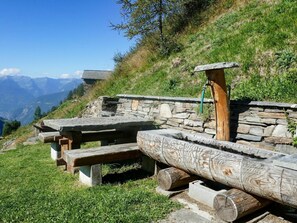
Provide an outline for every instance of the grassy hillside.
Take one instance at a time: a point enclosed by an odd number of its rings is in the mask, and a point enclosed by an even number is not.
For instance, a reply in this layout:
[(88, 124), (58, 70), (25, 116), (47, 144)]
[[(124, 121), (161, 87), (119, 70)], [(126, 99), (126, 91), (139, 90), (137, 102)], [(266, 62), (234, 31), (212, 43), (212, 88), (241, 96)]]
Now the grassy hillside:
[(297, 30), (297, 0), (288, 0), (260, 1), (256, 0), (246, 1), (239, 1), (225, 0), (215, 4), (202, 14), (197, 15), (197, 19), (182, 33), (177, 34), (176, 38), (181, 50), (168, 58), (162, 58), (158, 56), (147, 46), (139, 46), (136, 51), (125, 58), (123, 62), (118, 65), (113, 78), (107, 83), (97, 89), (97, 94), (114, 95), (118, 93), (126, 93), (150, 95), (191, 96), (198, 96), (205, 81), (205, 74), (193, 74), (194, 66), (216, 62), (231, 61), (240, 63), (240, 68), (227, 71), (227, 81), (232, 89), (232, 99), (239, 99), (246, 98), (256, 100), (264, 100), (290, 102), (296, 102), (297, 94), (297, 46), (296, 42)]

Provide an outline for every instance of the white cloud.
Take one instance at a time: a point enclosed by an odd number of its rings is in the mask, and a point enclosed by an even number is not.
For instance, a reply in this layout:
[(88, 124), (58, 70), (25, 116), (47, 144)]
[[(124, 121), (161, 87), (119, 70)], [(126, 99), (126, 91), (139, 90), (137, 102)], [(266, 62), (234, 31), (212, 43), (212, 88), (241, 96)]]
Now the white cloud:
[(62, 74), (61, 73), (60, 78), (65, 78), (66, 79), (67, 78), (71, 78), (71, 75), (69, 74)]
[(20, 69), (16, 68), (5, 68), (1, 70), (0, 71), (0, 76), (15, 75), (19, 74), (21, 71)]
[(84, 72), (79, 70), (77, 71), (76, 71), (72, 74), (67, 73), (63, 74), (60, 75), (60, 78), (65, 78), (63, 79), (70, 78), (81, 78), (81, 77), (83, 73)]
[(83, 73), (84, 72), (80, 70), (76, 70), (78, 71), (75, 71), (75, 75), (78, 75), (76, 76), (81, 77)]

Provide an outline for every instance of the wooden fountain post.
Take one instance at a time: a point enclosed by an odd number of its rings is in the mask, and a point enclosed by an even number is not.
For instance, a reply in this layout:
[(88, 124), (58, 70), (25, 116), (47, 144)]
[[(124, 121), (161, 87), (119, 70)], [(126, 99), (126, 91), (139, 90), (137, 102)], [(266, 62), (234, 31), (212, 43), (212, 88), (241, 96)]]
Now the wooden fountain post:
[(224, 69), (229, 68), (239, 67), (238, 63), (230, 62), (224, 62), (220, 63), (217, 63), (199, 66), (195, 67), (194, 71), (197, 72), (205, 71), (212, 90), (212, 94), (214, 101), (215, 109), (216, 131), (216, 139), (223, 141), (230, 141), (230, 123), (229, 121), (230, 117), (229, 104), (226, 83), (225, 78)]

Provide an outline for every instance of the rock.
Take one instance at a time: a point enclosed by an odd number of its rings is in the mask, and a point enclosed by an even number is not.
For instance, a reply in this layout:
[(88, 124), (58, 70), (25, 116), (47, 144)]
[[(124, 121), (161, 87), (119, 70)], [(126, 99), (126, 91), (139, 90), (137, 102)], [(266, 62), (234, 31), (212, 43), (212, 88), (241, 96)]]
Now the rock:
[(181, 113), (186, 111), (186, 109), (183, 105), (183, 103), (179, 102), (175, 102), (175, 112), (177, 113)]
[(190, 120), (194, 120), (194, 121), (198, 120), (202, 120), (201, 119), (196, 113), (194, 113), (190, 115), (189, 118)]
[(264, 118), (269, 118), (280, 119), (284, 119), (286, 118), (284, 112), (279, 113), (269, 112), (259, 112), (258, 115), (259, 117)]
[(247, 122), (256, 123), (261, 123), (261, 118), (260, 117), (256, 117), (248, 116), (249, 117), (245, 117), (245, 119)]
[(184, 119), (186, 119), (191, 115), (187, 113), (179, 113), (174, 115), (173, 114), (173, 118)]
[(279, 137), (271, 136), (272, 137), (267, 137), (265, 138), (265, 142), (273, 144), (292, 144), (292, 138), (283, 137)]
[(262, 140), (262, 136), (258, 136), (245, 134), (237, 134), (236, 139), (241, 139), (251, 141), (260, 142)]
[(249, 133), (249, 132), (251, 128), (249, 125), (241, 124), (239, 124), (237, 128), (237, 132), (240, 133), (246, 134)]
[(214, 121), (209, 121), (211, 122), (206, 122), (204, 125), (205, 127), (215, 129), (216, 127), (216, 122)]
[(278, 119), (277, 122), (277, 124), (283, 125), (287, 125), (287, 120), (283, 119)]
[(283, 125), (277, 125), (274, 130), (272, 134), (272, 136), (279, 137), (286, 137), (290, 138), (291, 137), (291, 133), (287, 131), (289, 130), (288, 129), (287, 126)]
[(263, 132), (264, 132), (263, 128), (259, 127), (251, 127), (249, 132), (251, 135), (262, 136), (263, 136)]
[(137, 100), (132, 100), (132, 104), (131, 107), (133, 111), (136, 111), (138, 109), (139, 101)]
[(216, 130), (214, 129), (206, 128), (205, 131), (205, 133), (215, 135), (216, 134)]
[(175, 122), (172, 120), (168, 120), (167, 123), (167, 125), (175, 127), (179, 127), (179, 123)]
[(166, 118), (171, 118), (172, 116), (171, 108), (170, 108), (169, 104), (161, 104), (160, 109), (160, 116)]
[(276, 124), (277, 120), (276, 119), (264, 118), (260, 120), (263, 121), (261, 122), (269, 125), (272, 125)]
[(266, 127), (264, 130), (263, 136), (268, 137), (266, 136), (271, 136), (273, 131), (275, 127), (276, 126), (273, 125)]
[(186, 119), (185, 121), (184, 119), (184, 125), (192, 127), (199, 127), (197, 126), (202, 127), (203, 126), (203, 122), (201, 121), (195, 121)]

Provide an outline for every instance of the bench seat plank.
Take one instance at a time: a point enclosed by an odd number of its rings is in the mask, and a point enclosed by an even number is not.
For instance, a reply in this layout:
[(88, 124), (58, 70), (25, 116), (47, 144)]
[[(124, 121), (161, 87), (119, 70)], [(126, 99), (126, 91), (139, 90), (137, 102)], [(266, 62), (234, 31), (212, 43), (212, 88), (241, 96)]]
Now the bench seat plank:
[(121, 144), (108, 146), (104, 146), (96, 148), (85, 149), (77, 150), (71, 150), (65, 151), (63, 157), (67, 164), (68, 165), (74, 167), (96, 165), (94, 164), (108, 163), (130, 159), (138, 158), (141, 157), (141, 153), (136, 143), (128, 143), (126, 144)]
[(55, 141), (55, 137), (59, 137), (60, 135), (60, 133), (56, 131), (57, 132), (46, 132), (40, 133), (38, 134), (38, 138), (41, 142), (46, 143), (54, 142)]

